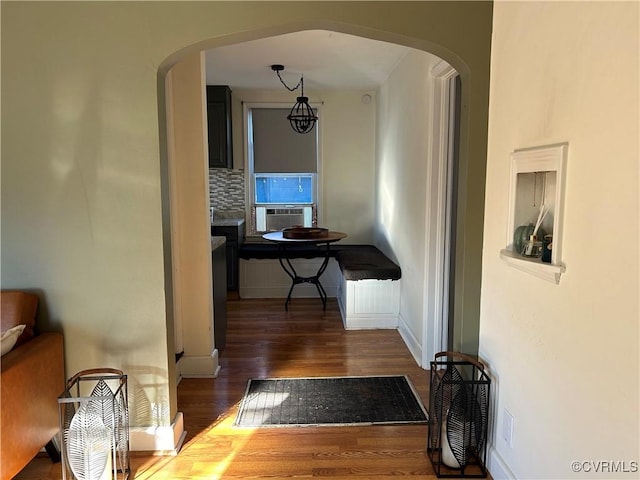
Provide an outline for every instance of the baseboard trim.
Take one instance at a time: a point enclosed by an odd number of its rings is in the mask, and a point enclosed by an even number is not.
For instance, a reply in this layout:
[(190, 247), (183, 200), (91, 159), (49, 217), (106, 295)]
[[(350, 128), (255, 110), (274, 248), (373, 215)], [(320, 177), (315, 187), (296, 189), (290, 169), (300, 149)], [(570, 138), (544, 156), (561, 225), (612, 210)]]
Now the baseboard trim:
[(373, 314), (369, 315), (364, 314), (362, 315), (351, 315), (345, 322), (343, 314), (343, 323), (345, 330), (355, 330), (378, 329), (398, 329), (398, 320), (397, 316), (393, 316), (377, 315)]
[(491, 445), (489, 446), (487, 468), (491, 475), (494, 480), (516, 480), (516, 476), (514, 474), (500, 455), (495, 448)]
[(184, 428), (184, 420), (182, 412), (178, 412), (172, 423), (166, 426), (130, 427), (130, 451), (138, 451), (153, 452), (154, 455), (177, 455), (181, 449), (186, 435)]
[(408, 348), (418, 365), (421, 365), (422, 357), (422, 348), (421, 344), (415, 336), (408, 327), (406, 322), (400, 313), (398, 320), (398, 330), (404, 342)]
[(217, 349), (214, 349), (211, 355), (196, 356), (188, 355), (184, 355), (177, 364), (180, 378), (217, 378), (220, 370), (219, 361), (219, 353)]

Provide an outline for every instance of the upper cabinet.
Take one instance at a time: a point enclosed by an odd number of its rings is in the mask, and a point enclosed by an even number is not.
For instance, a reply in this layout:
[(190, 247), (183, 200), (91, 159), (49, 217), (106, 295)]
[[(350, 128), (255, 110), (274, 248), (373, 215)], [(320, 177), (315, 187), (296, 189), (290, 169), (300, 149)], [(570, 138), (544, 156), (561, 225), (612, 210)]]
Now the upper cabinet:
[(231, 115), (231, 89), (227, 86), (207, 86), (207, 112), (208, 132), (209, 154), (209, 168), (233, 168), (232, 130)]

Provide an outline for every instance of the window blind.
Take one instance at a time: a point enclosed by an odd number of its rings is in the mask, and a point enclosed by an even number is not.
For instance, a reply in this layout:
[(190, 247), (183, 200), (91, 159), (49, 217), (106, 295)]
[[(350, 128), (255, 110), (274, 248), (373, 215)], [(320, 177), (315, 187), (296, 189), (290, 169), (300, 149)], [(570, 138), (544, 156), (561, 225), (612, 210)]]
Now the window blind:
[(251, 112), (253, 136), (254, 173), (317, 173), (317, 126), (307, 134), (295, 133), (286, 117), (290, 113), (290, 109), (272, 108), (252, 108)]

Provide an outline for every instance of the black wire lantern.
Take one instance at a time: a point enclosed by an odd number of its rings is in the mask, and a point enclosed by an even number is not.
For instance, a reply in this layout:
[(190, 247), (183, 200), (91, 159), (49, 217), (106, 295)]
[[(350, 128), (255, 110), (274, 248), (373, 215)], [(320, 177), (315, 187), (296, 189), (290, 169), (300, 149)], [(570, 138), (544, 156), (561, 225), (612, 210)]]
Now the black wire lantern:
[(293, 130), (300, 134), (306, 134), (313, 130), (318, 118), (311, 107), (308, 102), (308, 97), (304, 96), (304, 81), (302, 77), (296, 86), (292, 88), (286, 85), (280, 75), (280, 71), (284, 70), (284, 65), (272, 65), (271, 68), (277, 75), (281, 83), (290, 91), (294, 91), (301, 87), (301, 96), (298, 97), (287, 118), (289, 121)]

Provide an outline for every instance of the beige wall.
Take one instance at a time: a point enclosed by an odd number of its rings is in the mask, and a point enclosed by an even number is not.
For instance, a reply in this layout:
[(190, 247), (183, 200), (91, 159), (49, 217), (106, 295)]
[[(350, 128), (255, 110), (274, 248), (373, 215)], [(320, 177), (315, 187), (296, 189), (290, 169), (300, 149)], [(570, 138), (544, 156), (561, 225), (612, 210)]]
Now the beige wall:
[(428, 171), (430, 167), (430, 137), (433, 87), (433, 80), (429, 70), (441, 59), (423, 52), (413, 51), (400, 62), (379, 92), (376, 188), (376, 213), (375, 233), (377, 245), (392, 258), (396, 259), (402, 270), (402, 284), (400, 308), (401, 323), (411, 338), (416, 358), (420, 360), (421, 352), (416, 350), (424, 344), (424, 327), (425, 255), (429, 239), (425, 237), (425, 227), (427, 219), (426, 190)]
[[(323, 221), (331, 229), (348, 233), (347, 243), (373, 243), (375, 148), (376, 96), (374, 92), (352, 91), (344, 92), (327, 92), (322, 95), (324, 103), (322, 112), (325, 118), (322, 131), (322, 167)], [(361, 98), (366, 92), (372, 96), (371, 104), (363, 104)]]
[[(176, 412), (168, 398), (176, 388), (170, 374), (174, 343), (166, 329), (171, 316), (170, 249), (164, 85), (165, 73), (184, 55), (220, 45), (303, 29), (326, 28), (429, 50), (446, 59), (470, 79), (468, 97), (471, 108), (465, 112), (465, 160), (475, 184), (467, 186), (469, 210), (461, 220), (475, 238), (480, 237), (483, 200), (491, 4), (480, 2), (341, 2), (339, 9), (331, 2), (1, 2), (2, 103), (2, 228), (1, 275), (3, 288), (39, 288), (42, 292), (45, 320), (60, 324), (64, 331), (67, 374), (89, 367), (108, 366), (124, 369), (141, 388), (140, 394), (157, 403), (157, 421), (166, 425)], [(462, 288), (471, 306), (478, 302), (480, 255), (472, 249), (464, 256), (469, 273)]]
[[(627, 461), (639, 461), (639, 375), (638, 324), (639, 258), (638, 253), (639, 181), (639, 3), (533, 3), (495, 3), (491, 73), (491, 92), (482, 286), (480, 352), (493, 374), (496, 422), (492, 435), (494, 478), (500, 478), (499, 471), (520, 478), (551, 479), (589, 476), (571, 472), (571, 461)], [(505, 245), (509, 190), (509, 155), (514, 149), (568, 141), (563, 255), (566, 270), (558, 286), (509, 267), (497, 255)], [(513, 447), (507, 446), (501, 436), (505, 408), (515, 417)], [(620, 477), (636, 478), (636, 473)], [(602, 477), (613, 478), (611, 471)]]
[(210, 230), (209, 221), (208, 148), (206, 138), (206, 122), (204, 72), (204, 54), (199, 52), (189, 55), (173, 67), (167, 76), (168, 91), (167, 100), (169, 143), (169, 171), (171, 211), (174, 319), (177, 342), (175, 353), (185, 351), (180, 363), (180, 373), (184, 376), (214, 376), (217, 368), (217, 357), (214, 353)]

